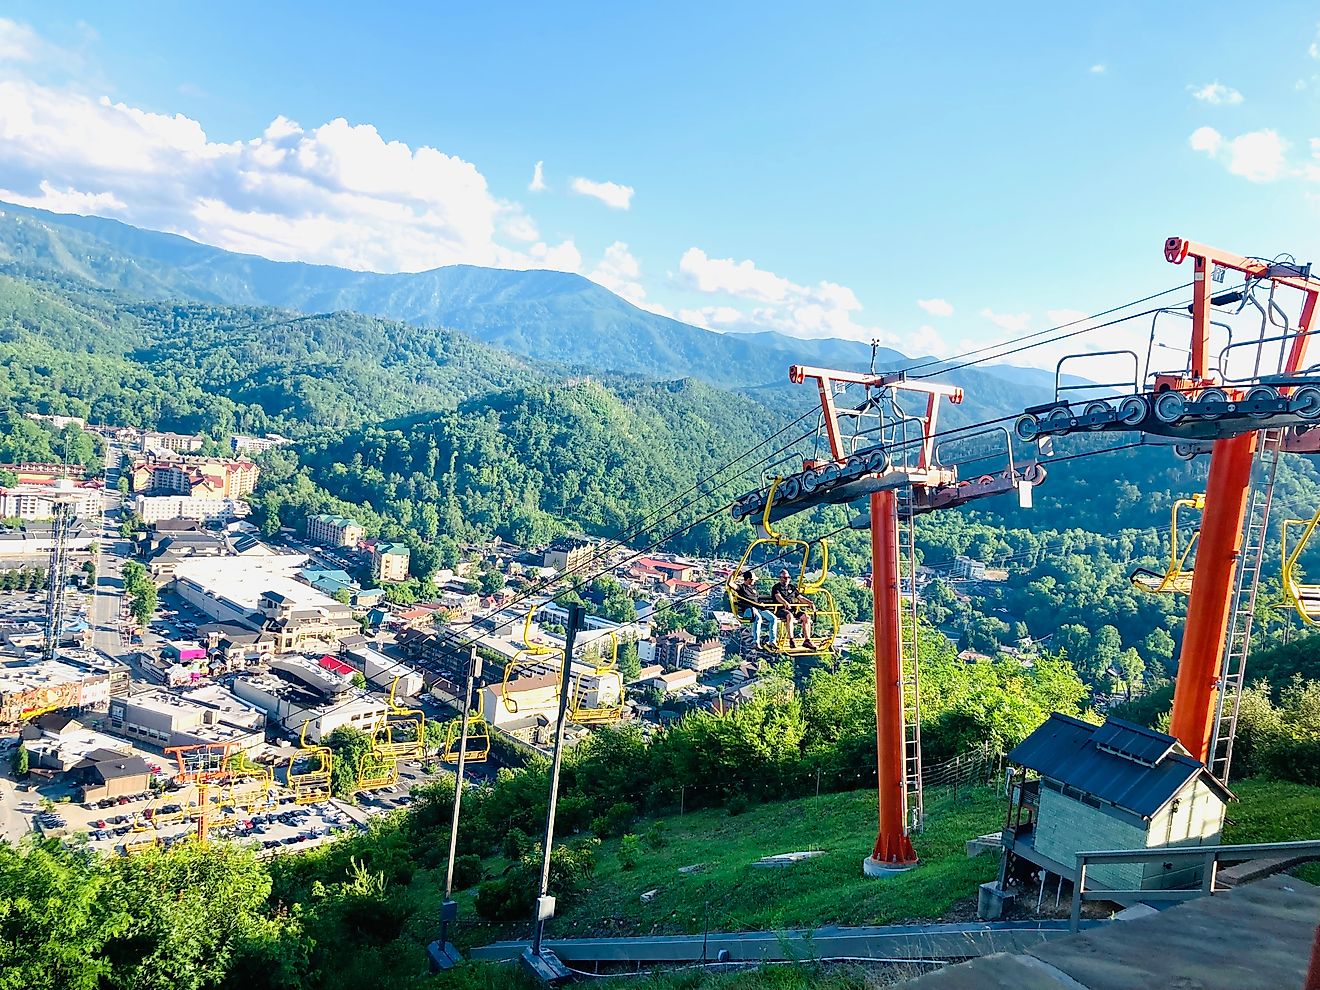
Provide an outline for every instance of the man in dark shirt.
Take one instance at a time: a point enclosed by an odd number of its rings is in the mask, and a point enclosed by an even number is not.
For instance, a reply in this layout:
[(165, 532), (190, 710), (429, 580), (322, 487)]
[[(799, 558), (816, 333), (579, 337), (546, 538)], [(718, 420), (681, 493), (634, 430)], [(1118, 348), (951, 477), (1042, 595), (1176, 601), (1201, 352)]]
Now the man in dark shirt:
[(801, 623), (804, 635), (803, 644), (806, 649), (817, 649), (810, 639), (812, 617), (809, 607), (810, 601), (800, 594), (792, 582), (789, 572), (785, 569), (780, 571), (778, 580), (772, 589), (771, 599), (777, 609), (783, 612), (788, 630), (788, 646), (793, 649), (797, 646), (794, 636), (794, 621)]
[[(741, 581), (735, 588), (735, 595), (737, 612), (742, 618), (755, 618), (755, 638), (758, 647), (765, 648), (774, 644), (778, 638), (778, 620), (773, 611), (767, 608), (755, 585), (755, 575), (750, 569), (742, 573)], [(766, 642), (763, 634), (766, 621), (770, 624), (770, 641)]]

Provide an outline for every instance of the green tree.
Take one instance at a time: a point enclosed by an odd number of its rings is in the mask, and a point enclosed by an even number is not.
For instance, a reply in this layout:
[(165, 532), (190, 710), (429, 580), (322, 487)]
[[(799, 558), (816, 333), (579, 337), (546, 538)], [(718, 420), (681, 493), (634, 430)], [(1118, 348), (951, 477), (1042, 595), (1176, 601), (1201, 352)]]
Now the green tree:
[(504, 588), (505, 584), (505, 576), (497, 570), (489, 569), (481, 572), (478, 578), (478, 586), (480, 593), (484, 596), (492, 595)]
[(618, 669), (621, 677), (625, 683), (633, 682), (640, 673), (641, 667), (636, 640), (626, 639), (620, 644), (618, 652)]
[(352, 601), (352, 592), (346, 588), (339, 588), (334, 592), (333, 597), (335, 601), (345, 605), (350, 605)]
[(12, 767), (13, 773), (16, 778), (24, 778), (28, 775), (30, 767), (30, 759), (29, 754), (25, 746), (21, 744), (16, 749), (13, 756)]
[(351, 678), (351, 683), (354, 688), (365, 689), (367, 686), (367, 682), (364, 674), (360, 671), (355, 671)]

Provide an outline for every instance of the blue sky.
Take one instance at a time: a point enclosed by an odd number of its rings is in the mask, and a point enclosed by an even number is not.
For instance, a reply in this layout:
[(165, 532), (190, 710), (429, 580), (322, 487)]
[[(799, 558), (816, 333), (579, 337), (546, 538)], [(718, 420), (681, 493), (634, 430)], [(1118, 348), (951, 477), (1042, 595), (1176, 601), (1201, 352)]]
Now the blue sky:
[[(93, 212), (255, 253), (390, 271), (459, 262), (578, 270), (647, 307), (724, 331), (772, 328), (803, 336), (878, 336), (907, 352), (949, 352), (1108, 306), (1187, 279), (1161, 259), (1163, 237), (1176, 233), (1246, 254), (1290, 253), (1320, 262), (1320, 165), (1310, 141), (1320, 139), (1320, 9), (1303, 2), (1272, 5), (1269, 33), (1244, 28), (1241, 8), (1211, 4), (1197, 10), (1142, 4), (943, 5), (937, 17), (913, 5), (761, 3), (365, 5), (123, 3), (101, 9), (18, 1), (0, 27), (0, 196), (71, 212)], [(528, 188), (540, 160), (545, 189)]]

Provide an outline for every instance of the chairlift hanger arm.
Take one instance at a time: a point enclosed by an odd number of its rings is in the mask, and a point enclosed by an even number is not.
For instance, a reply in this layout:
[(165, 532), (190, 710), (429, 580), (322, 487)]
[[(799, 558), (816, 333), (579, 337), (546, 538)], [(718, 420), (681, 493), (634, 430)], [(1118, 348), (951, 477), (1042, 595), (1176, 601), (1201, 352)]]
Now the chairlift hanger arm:
[[(838, 414), (834, 401), (833, 383), (860, 384), (866, 387), (886, 388), (918, 392), (928, 396), (926, 420), (928, 436), (934, 433), (939, 396), (947, 397), (953, 404), (961, 404), (964, 392), (960, 387), (929, 381), (908, 381), (905, 373), (875, 374), (851, 372), (800, 365), (792, 365), (789, 370), (789, 381), (794, 384), (802, 384), (809, 378), (816, 379), (833, 459), (840, 462), (848, 456), (838, 425)], [(925, 451), (924, 465), (930, 463), (929, 451)]]
[(1212, 303), (1211, 274), (1215, 266), (1240, 272), (1250, 280), (1271, 280), (1276, 284), (1296, 288), (1304, 294), (1302, 313), (1285, 369), (1287, 373), (1293, 373), (1303, 366), (1307, 342), (1320, 296), (1320, 280), (1310, 277), (1310, 266), (1282, 265), (1245, 257), (1177, 237), (1170, 237), (1165, 241), (1164, 252), (1166, 260), (1173, 264), (1180, 264), (1189, 257), (1193, 259), (1195, 269), (1192, 306), (1193, 328), (1191, 342), (1191, 377), (1197, 381), (1209, 381), (1212, 377), (1208, 366), (1209, 316)]

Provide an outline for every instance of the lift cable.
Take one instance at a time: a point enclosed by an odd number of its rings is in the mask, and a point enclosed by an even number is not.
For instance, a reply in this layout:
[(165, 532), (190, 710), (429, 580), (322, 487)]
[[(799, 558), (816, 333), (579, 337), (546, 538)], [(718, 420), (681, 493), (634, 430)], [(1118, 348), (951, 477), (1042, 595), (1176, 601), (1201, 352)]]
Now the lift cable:
[[(1016, 344), (1067, 329), (1074, 326), (1107, 316), (1128, 308), (1192, 286), (1194, 282), (1187, 282), (1095, 313), (1077, 318), (1050, 328), (1040, 330), (966, 351), (949, 357), (931, 360), (903, 368), (905, 373), (930, 367), (941, 366), (951, 361), (956, 361), (1012, 344)], [(980, 361), (951, 367), (943, 367), (929, 375), (915, 377), (925, 378), (970, 366)], [(992, 355), (981, 360), (992, 360), (1002, 355)], [(1040, 341), (1039, 344), (1052, 343), (1052, 339)], [(1086, 331), (1098, 327), (1085, 327)]]

